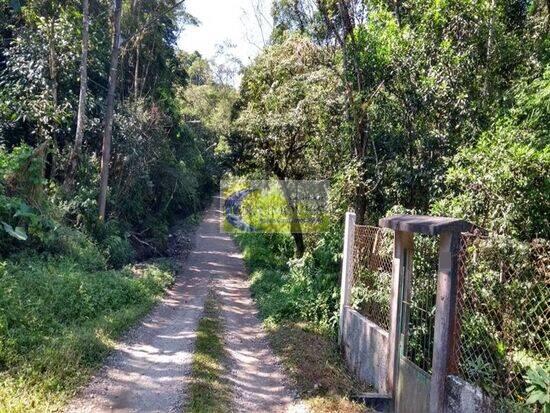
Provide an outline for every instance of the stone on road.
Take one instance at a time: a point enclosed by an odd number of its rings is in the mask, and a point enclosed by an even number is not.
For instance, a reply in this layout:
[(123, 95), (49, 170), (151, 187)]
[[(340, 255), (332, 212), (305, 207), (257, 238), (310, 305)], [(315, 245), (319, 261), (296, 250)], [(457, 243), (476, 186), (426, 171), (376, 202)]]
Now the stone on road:
[(205, 301), (209, 288), (213, 287), (221, 307), (224, 325), (225, 341), (231, 368), (227, 376), (232, 384), (235, 397), (234, 409), (244, 412), (282, 412), (290, 409), (293, 401), (293, 394), (277, 360), (270, 349), (249, 291), (247, 279), (241, 255), (229, 235), (220, 233), (220, 212), (217, 207), (220, 200), (216, 199), (206, 214), (194, 237), (194, 247), (178, 273), (175, 283), (165, 297), (141, 323), (126, 335), (106, 361), (104, 366), (67, 408), (66, 412), (172, 412), (184, 410), (186, 389), (189, 380), (197, 326), (202, 314)]

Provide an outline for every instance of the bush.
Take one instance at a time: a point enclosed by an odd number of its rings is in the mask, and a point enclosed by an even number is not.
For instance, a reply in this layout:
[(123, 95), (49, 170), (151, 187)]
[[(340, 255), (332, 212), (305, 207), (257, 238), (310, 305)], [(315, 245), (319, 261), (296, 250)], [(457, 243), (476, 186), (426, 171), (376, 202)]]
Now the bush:
[(132, 261), (134, 257), (134, 251), (130, 243), (126, 237), (122, 237), (117, 235), (109, 235), (104, 242), (109, 263), (116, 269), (120, 269), (121, 268)]
[(527, 390), (529, 394), (527, 401), (528, 404), (533, 405), (540, 405), (544, 413), (550, 412), (550, 363), (546, 363), (546, 367), (540, 367), (532, 368), (526, 373), (525, 379), (529, 386)]
[(337, 323), (339, 296), (339, 259), (341, 252), (340, 232), (335, 226), (319, 240), (315, 249), (298, 260), (293, 259), (293, 241), (289, 234), (280, 234), (243, 233), (236, 236), (237, 241), (243, 250), (246, 262), (251, 271), (252, 291), (263, 317), (272, 321), (279, 322), (284, 320), (307, 321), (334, 332)]
[(548, 173), (550, 169), (550, 146), (548, 142), (548, 125), (550, 121), (550, 108), (548, 104), (550, 85), (550, 66), (543, 77), (527, 85), (520, 85), (515, 93), (516, 104), (509, 113), (499, 119), (490, 130), (482, 135), (475, 145), (461, 149), (452, 161), (452, 165), (447, 174), (446, 181), (449, 188), (449, 194), (433, 207), (433, 213), (468, 219), (487, 229), (529, 240), (537, 237), (550, 238), (550, 221), (548, 217), (548, 205), (550, 205), (550, 179)]

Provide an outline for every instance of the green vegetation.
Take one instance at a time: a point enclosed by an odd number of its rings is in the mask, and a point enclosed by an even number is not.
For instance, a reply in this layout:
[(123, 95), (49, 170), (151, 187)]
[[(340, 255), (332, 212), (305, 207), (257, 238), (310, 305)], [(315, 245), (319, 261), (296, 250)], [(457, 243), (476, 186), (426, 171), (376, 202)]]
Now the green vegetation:
[(517, 85), (514, 96), (514, 106), (481, 135), (475, 145), (462, 148), (455, 156), (446, 177), (449, 194), (433, 206), (435, 212), (469, 219), (490, 230), (503, 234), (508, 234), (527, 241), (536, 238), (550, 239), (550, 223), (548, 207), (550, 203), (550, 181), (547, 172), (550, 168), (550, 150), (548, 126), (550, 122), (550, 110), (548, 103), (550, 96), (550, 67), (546, 67), (541, 77), (529, 83), (522, 82)]
[(278, 322), (286, 320), (298, 321), (305, 320), (314, 322), (327, 331), (333, 329), (337, 323), (337, 300), (339, 287), (338, 283), (339, 275), (338, 255), (331, 256), (328, 245), (332, 242), (338, 244), (338, 233), (334, 234), (332, 239), (327, 236), (324, 244), (315, 251), (300, 259), (289, 261), (293, 253), (292, 240), (287, 234), (258, 234), (251, 233), (235, 235), (237, 240), (243, 251), (245, 259), (251, 271), (252, 289), (253, 294), (262, 315), (267, 321)]
[[(525, 411), (525, 404), (546, 403), (542, 398), (531, 395), (533, 391), (538, 394), (542, 389), (548, 391), (549, 385), (543, 378), (548, 376), (547, 344), (548, 340), (548, 320), (544, 317), (550, 297), (545, 280), (548, 272), (544, 263), (548, 261), (549, 242), (541, 240), (526, 243), (502, 236), (492, 236), (479, 239), (471, 236), (466, 240), (467, 254), (463, 264), (468, 271), (463, 286), (463, 304), (460, 341), (461, 360), (460, 369), (461, 376), (477, 384), (495, 398), (495, 406), (500, 411)], [(537, 380), (535, 385), (529, 380)]]
[(51, 257), (22, 254), (0, 262), (0, 412), (44, 412), (58, 409), (90, 375), (102, 362), (104, 357), (113, 347), (116, 338), (149, 310), (173, 279), (173, 272), (167, 261), (158, 261), (136, 266), (129, 266), (120, 271), (101, 269), (101, 261), (94, 264), (72, 257)]
[[(548, 5), (542, 1), (484, 1), (474, 4), (468, 1), (411, 1), (404, 5), (375, 1), (284, 1), (275, 1), (275, 28), (270, 46), (246, 69), (235, 109), (234, 129), (230, 141), (237, 171), (255, 178), (328, 179), (333, 187), (334, 210), (339, 212), (353, 206), (360, 222), (375, 222), (396, 204), (423, 213), (458, 215), (490, 229), (527, 239), (548, 234), (547, 208), (549, 179), (544, 171), (548, 168), (548, 50)], [(334, 214), (333, 221), (342, 219), (342, 214)], [(526, 229), (518, 228), (520, 222), (528, 224)]]
[(343, 364), (336, 343), (334, 333), (337, 319), (338, 275), (338, 257), (327, 255), (329, 250), (338, 248), (331, 243), (338, 243), (336, 230), (332, 237), (326, 236), (322, 247), (298, 260), (292, 260), (293, 250), (293, 241), (289, 234), (237, 234), (236, 239), (244, 253), (246, 263), (251, 274), (253, 296), (258, 306), (268, 332), (271, 345), (296, 383), (301, 396), (316, 412), (361, 412), (363, 408), (349, 401), (349, 396), (366, 391), (363, 387), (354, 380)]
[(197, 65), (207, 71), (217, 70), (198, 54), (193, 61), (176, 49), (176, 36), (182, 24), (193, 24), (194, 18), (186, 13), (183, 3), (175, 0), (164, 1), (118, 0), (114, 2), (103, 0), (34, 0), (20, 1), (0, 0), (0, 411), (58, 411), (79, 385), (84, 384), (113, 346), (113, 340), (149, 310), (173, 278), (167, 265), (145, 260), (167, 256), (169, 227), (203, 209), (216, 188), (222, 160), (216, 147), (228, 122), (235, 91), (211, 78), (203, 85), (217, 98), (208, 104), (215, 116), (198, 104), (204, 99), (193, 80)]
[[(493, 281), (504, 289), (502, 275), (507, 258), (520, 255), (527, 242), (550, 238), (550, 194), (549, 73), (549, 2), (538, 0), (425, 1), (331, 0), (277, 0), (273, 2), (274, 27), (270, 43), (245, 71), (233, 115), (233, 129), (228, 141), (234, 163), (233, 174), (251, 179), (326, 179), (330, 184), (327, 212), (332, 226), (325, 234), (300, 236), (296, 225), (289, 234), (237, 235), (252, 271), (253, 291), (264, 317), (271, 323), (303, 322), (334, 333), (339, 292), (338, 279), (343, 213), (353, 208), (358, 224), (375, 223), (388, 213), (403, 212), (459, 217), (506, 237), (509, 250), (496, 252), (490, 267), (472, 275), (470, 280), (491, 280), (475, 286), (475, 293), (484, 298), (483, 309), (476, 309), (471, 323), (478, 326), (488, 303), (497, 302), (502, 312), (502, 302), (491, 288)], [(511, 337), (504, 338), (503, 323), (490, 321), (476, 345), (493, 346), (486, 354), (498, 359), (504, 347), (513, 346)], [(519, 298), (531, 281), (506, 285), (506, 297), (514, 297), (512, 308), (524, 306), (527, 299), (539, 309), (548, 301), (539, 295)], [(384, 300), (384, 296), (365, 288), (354, 291), (357, 306)], [(504, 399), (504, 371), (500, 376), (488, 375), (493, 396)], [(513, 263), (514, 279), (531, 280), (526, 261)], [(525, 380), (519, 379), (517, 402), (524, 404), (527, 399)], [(422, 272), (431, 277), (428, 261), (418, 263)], [(548, 349), (540, 345), (537, 357), (548, 358)], [(538, 318), (533, 329), (547, 328), (547, 322)], [(362, 274), (364, 284), (376, 282), (371, 274)], [(430, 297), (432, 286), (426, 285), (426, 297)], [(523, 336), (518, 328), (513, 336)], [(466, 334), (478, 331), (472, 327)]]
[(226, 370), (225, 361), (226, 356), (224, 351), (222, 334), (223, 330), (215, 296), (211, 292), (205, 302), (204, 312), (197, 329), (197, 338), (193, 356), (191, 378), (188, 390), (189, 398), (185, 410), (192, 413), (205, 413), (209, 412), (218, 413), (231, 411), (232, 396), (230, 384), (224, 376)]
[(530, 370), (527, 374), (526, 381), (529, 386), (528, 389), (529, 396), (527, 403), (531, 405), (540, 404), (544, 409), (544, 413), (548, 413), (550, 402), (550, 376), (548, 372), (548, 368), (537, 367)]
[[(222, 47), (227, 65), (215, 65), (196, 53), (184, 53), (175, 48), (179, 28), (197, 21), (185, 11), (185, 3), (177, 0), (0, 0), (0, 263), (0, 391), (10, 392), (3, 400), (13, 403), (25, 392), (15, 409), (38, 408), (61, 401), (101, 357), (71, 357), (71, 373), (64, 376), (48, 353), (67, 330), (75, 334), (62, 343), (80, 343), (80, 335), (101, 337), (96, 327), (113, 337), (146, 309), (164, 284), (157, 276), (131, 277), (126, 266), (136, 261), (166, 255), (168, 230), (174, 222), (200, 211), (226, 171), (240, 178), (326, 180), (330, 186), (327, 213), (330, 228), (321, 235), (303, 234), (291, 196), (282, 188), (291, 217), (287, 234), (237, 235), (252, 273), (254, 295), (267, 322), (288, 332), (295, 328), (319, 337), (334, 337), (337, 314), (343, 212), (353, 208), (359, 224), (374, 223), (389, 212), (400, 211), (461, 217), (510, 239), (510, 248), (493, 262), (521, 254), (521, 245), (550, 237), (550, 147), (549, 2), (544, 0), (273, 0), (273, 29), (267, 45), (243, 72), (240, 90), (231, 87), (242, 65)], [(472, 278), (500, 283), (494, 268), (483, 269)], [(385, 299), (364, 289), (356, 298), (365, 305)], [(519, 297), (525, 286), (511, 284), (507, 297)], [(301, 371), (299, 357), (286, 359), (295, 371)], [(334, 392), (340, 395), (353, 390), (350, 382)], [(546, 403), (534, 388), (536, 403)], [(539, 374), (528, 379), (540, 387)], [(480, 283), (475, 292), (483, 293), (487, 283)], [(104, 282), (117, 294), (106, 293)], [(524, 276), (528, 266), (517, 264)], [(377, 282), (367, 273), (364, 281)]]

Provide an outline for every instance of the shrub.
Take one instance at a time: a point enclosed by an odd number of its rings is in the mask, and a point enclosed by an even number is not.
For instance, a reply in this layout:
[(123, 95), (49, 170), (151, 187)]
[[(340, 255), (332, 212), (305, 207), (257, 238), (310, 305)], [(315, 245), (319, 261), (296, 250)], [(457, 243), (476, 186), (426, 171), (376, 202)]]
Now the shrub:
[(244, 253), (246, 261), (252, 273), (252, 292), (264, 317), (273, 321), (291, 320), (296, 321), (308, 321), (328, 330), (335, 331), (339, 299), (339, 260), (341, 252), (341, 242), (338, 228), (334, 227), (319, 240), (316, 248), (300, 259), (290, 259), (293, 255), (293, 241), (289, 234), (272, 234), (250, 233), (237, 234), (236, 238)]
[(134, 256), (134, 251), (130, 243), (126, 237), (122, 237), (117, 235), (109, 235), (104, 242), (104, 244), (106, 247), (106, 254), (107, 254), (109, 263), (115, 268), (118, 269), (129, 263), (133, 260)]
[(544, 413), (550, 412), (550, 363), (548, 363), (544, 368), (539, 366), (530, 369), (527, 373), (525, 379), (529, 386), (527, 390), (529, 394), (527, 401), (528, 404), (541, 406)]

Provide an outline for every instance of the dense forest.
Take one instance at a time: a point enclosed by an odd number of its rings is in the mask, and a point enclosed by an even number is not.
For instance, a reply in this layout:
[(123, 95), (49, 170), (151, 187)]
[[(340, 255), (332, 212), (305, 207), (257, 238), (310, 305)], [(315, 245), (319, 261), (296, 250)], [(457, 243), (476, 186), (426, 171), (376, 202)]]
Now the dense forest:
[[(462, 318), (460, 349), (465, 356), (459, 372), (497, 400), (496, 411), (548, 410), (548, 357), (547, 276), (548, 241), (550, 234), (550, 83), (549, 2), (533, 0), (371, 1), (280, 0), (273, 3), (274, 25), (270, 44), (246, 70), (232, 116), (229, 158), (237, 176), (285, 180), (326, 179), (331, 183), (327, 208), (331, 229), (321, 234), (241, 234), (237, 237), (252, 273), (252, 289), (264, 316), (287, 335), (321, 329), (333, 335), (337, 328), (344, 212), (354, 210), (358, 224), (376, 225), (380, 217), (398, 213), (420, 214), (464, 218), (492, 234), (482, 247), (470, 245), (474, 259), (467, 282), (468, 296)], [(354, 273), (351, 305), (360, 312), (364, 307), (377, 314), (389, 310), (389, 282), (387, 274)], [(413, 272), (434, 279), (423, 253), (435, 248), (419, 239)], [(429, 340), (430, 326), (425, 317), (408, 344), (418, 350)], [(433, 290), (427, 285), (417, 298), (431, 303)]]
[[(344, 211), (353, 209), (359, 223), (374, 224), (386, 214), (406, 212), (463, 218), (487, 230), (521, 242), (549, 238), (550, 169), (550, 125), (549, 4), (543, 1), (329, 1), (275, 1), (271, 43), (245, 71), (233, 112), (228, 157), (237, 175), (286, 179), (326, 179), (330, 181), (328, 212), (332, 228), (320, 236), (243, 235), (238, 238), (248, 249), (252, 260), (267, 260), (266, 267), (277, 266), (271, 256), (279, 257), (283, 274), (294, 274), (296, 286), (282, 275), (285, 294), (275, 294), (284, 303), (268, 305), (276, 317), (290, 314), (334, 326)], [(287, 266), (286, 261), (294, 255), (300, 259)]]
[[(149, 253), (162, 252), (170, 218), (176, 215), (188, 215), (198, 210), (205, 201), (203, 195), (214, 190), (220, 171), (216, 163), (214, 149), (234, 92), (221, 84), (215, 84), (208, 62), (197, 55), (189, 55), (174, 48), (179, 25), (192, 21), (178, 2), (133, 2), (117, 4), (111, 16), (109, 3), (93, 2), (86, 6), (84, 20), (80, 2), (2, 2), (3, 44), (1, 66), (1, 125), (3, 192), (1, 215), (4, 227), (2, 242), (2, 254), (24, 248), (43, 250), (59, 247), (64, 228), (76, 228), (104, 249), (115, 267), (130, 262), (134, 247), (141, 243)], [(118, 47), (112, 47), (111, 36), (117, 37)]]
[(319, 236), (288, 234), (237, 234), (253, 276), (253, 289), (263, 316), (275, 322), (292, 319), (311, 322), (330, 336), (337, 324), (338, 280), (344, 211), (354, 209), (358, 223), (371, 223), (391, 212), (410, 212), (464, 218), (486, 229), (522, 241), (550, 238), (550, 74), (549, 1), (541, 0), (274, 0), (272, 7), (273, 28), (267, 45), (243, 71), (239, 88), (233, 86), (241, 64), (217, 66), (197, 53), (186, 53), (175, 47), (179, 29), (197, 23), (180, 0), (0, 0), (0, 411), (24, 411), (62, 404), (108, 351), (110, 341), (147, 311), (172, 278), (172, 271), (163, 260), (148, 261), (136, 278), (135, 262), (166, 256), (171, 226), (186, 218), (192, 221), (209, 202), (223, 176), (277, 179), (327, 179), (330, 183), (330, 230)]
[(0, 281), (0, 411), (44, 411), (59, 402), (64, 390), (75, 388), (85, 370), (100, 360), (110, 346), (108, 341), (146, 312), (174, 277), (171, 267), (161, 260), (134, 267), (133, 263), (166, 255), (171, 225), (186, 218), (191, 222), (209, 201), (222, 171), (216, 145), (228, 128), (231, 107), (237, 93), (227, 83), (232, 75), (227, 68), (216, 68), (197, 53), (191, 54), (176, 49), (177, 34), (184, 25), (196, 23), (186, 12), (182, 1), (17, 1), (1, 0), (0, 7)]
[(284, 179), (331, 179), (337, 217), (352, 204), (360, 222), (372, 222), (397, 205), (409, 210), (466, 218), (488, 229), (515, 235), (523, 239), (549, 236), (548, 208), (549, 182), (545, 175), (548, 168), (548, 4), (542, 1), (474, 1), (340, 2), (282, 1), (275, 4), (272, 43), (245, 72), (238, 101), (235, 106), (232, 148), (243, 169), (258, 171)]

